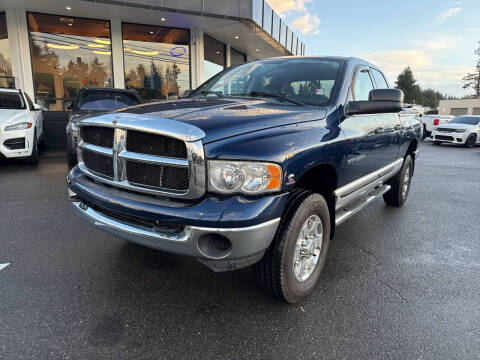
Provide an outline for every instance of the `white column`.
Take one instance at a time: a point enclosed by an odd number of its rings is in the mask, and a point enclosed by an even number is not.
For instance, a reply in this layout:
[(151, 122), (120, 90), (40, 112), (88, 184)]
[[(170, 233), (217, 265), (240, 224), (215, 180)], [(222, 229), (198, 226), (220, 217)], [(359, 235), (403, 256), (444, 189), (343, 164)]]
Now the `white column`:
[(6, 9), (6, 14), (9, 48), (13, 75), (15, 79), (16, 88), (23, 89), (33, 100), (34, 96), (34, 91), (32, 69), (30, 50), (28, 32), (26, 13), (26, 9)]
[(122, 32), (122, 27), (121, 20), (111, 19), (111, 41), (113, 74), (113, 83), (115, 88), (125, 89), (124, 68), (123, 41)]
[(231, 54), (230, 50), (231, 48), (230, 44), (226, 44), (226, 66), (227, 68), (231, 66)]
[(202, 30), (195, 29), (190, 30), (191, 37), (190, 46), (191, 58), (191, 75), (192, 79), (191, 81), (192, 85), (192, 89), (196, 88), (204, 82), (204, 34)]

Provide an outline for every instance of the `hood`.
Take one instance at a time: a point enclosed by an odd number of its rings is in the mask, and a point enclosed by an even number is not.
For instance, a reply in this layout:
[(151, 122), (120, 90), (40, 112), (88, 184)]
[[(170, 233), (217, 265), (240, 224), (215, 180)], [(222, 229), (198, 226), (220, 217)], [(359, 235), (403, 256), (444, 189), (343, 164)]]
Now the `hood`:
[(170, 119), (194, 125), (204, 131), (206, 135), (203, 139), (204, 144), (225, 138), (259, 130), (302, 122), (324, 119), (326, 115), (326, 109), (307, 106), (299, 106), (271, 99), (241, 99), (237, 98), (219, 99), (203, 99), (188, 99), (172, 102), (165, 102), (144, 104), (116, 111), (117, 114), (126, 113), (147, 116), (154, 121), (162, 121), (162, 119)]
[(0, 109), (0, 123), (3, 124), (12, 124), (24, 121), (26, 121), (26, 117), (29, 113), (24, 109)]
[(442, 124), (437, 126), (436, 128), (440, 128), (455, 129), (471, 129), (471, 128), (476, 126), (474, 125), (464, 124), (456, 123), (447, 123), (442, 125)]

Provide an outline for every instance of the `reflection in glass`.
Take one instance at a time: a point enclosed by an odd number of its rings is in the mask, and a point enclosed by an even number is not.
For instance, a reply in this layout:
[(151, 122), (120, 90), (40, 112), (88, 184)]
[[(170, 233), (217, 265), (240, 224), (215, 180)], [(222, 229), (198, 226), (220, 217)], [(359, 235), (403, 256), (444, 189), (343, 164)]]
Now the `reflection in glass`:
[(0, 14), (0, 87), (7, 88), (15, 88), (14, 78), (12, 76), (12, 70), (10, 57), (6, 17), (4, 12)]
[(113, 87), (110, 36), (110, 23), (106, 21), (32, 13), (28, 13), (28, 20), (33, 71), (34, 89), (37, 102), (53, 111), (59, 111), (64, 110), (63, 105), (64, 100), (75, 98), (81, 88), (86, 87)]
[(206, 80), (210, 78), (224, 69), (226, 65), (225, 56), (226, 51), (225, 48), (225, 44), (207, 35), (204, 35), (204, 79)]
[(189, 30), (133, 24), (122, 24), (125, 75), (125, 87), (136, 89), (144, 99), (176, 99), (190, 88)]

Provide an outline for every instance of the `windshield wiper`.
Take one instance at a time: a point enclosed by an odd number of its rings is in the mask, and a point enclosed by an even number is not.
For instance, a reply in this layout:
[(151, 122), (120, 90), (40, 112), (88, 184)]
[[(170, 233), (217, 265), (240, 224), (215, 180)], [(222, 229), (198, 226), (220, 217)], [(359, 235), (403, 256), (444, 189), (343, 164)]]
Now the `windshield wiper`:
[(287, 95), (282, 93), (277, 93), (261, 92), (253, 91), (248, 94), (246, 94), (246, 96), (259, 97), (271, 97), (276, 98), (287, 101), (300, 106), (306, 106), (306, 104), (300, 101), (291, 98)]
[[(202, 90), (204, 91), (200, 91), (197, 93), (196, 94), (206, 95), (211, 94), (217, 95), (220, 98), (224, 98), (224, 96), (222, 92), (218, 91)], [(194, 94), (193, 94), (191, 95), (196, 95)]]

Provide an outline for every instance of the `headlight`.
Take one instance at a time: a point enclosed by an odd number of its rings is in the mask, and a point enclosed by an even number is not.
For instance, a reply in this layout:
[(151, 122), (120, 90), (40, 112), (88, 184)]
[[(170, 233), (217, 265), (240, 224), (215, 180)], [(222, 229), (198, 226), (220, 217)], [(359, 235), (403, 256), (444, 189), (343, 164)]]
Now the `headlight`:
[(252, 194), (258, 194), (277, 191), (281, 189), (282, 175), (282, 171), (279, 165), (268, 163), (228, 161), (222, 161), (213, 160), (208, 161), (209, 171), (209, 190), (213, 192), (225, 194), (237, 193)]
[(455, 132), (458, 133), (463, 133), (467, 131), (466, 129), (456, 129)]
[(12, 125), (6, 126), (4, 130), (5, 131), (23, 130), (28, 129), (32, 127), (32, 123), (28, 122), (22, 122)]
[(76, 115), (78, 116), (72, 116), (70, 120), (71, 120), (71, 125), (72, 131), (77, 131), (78, 129), (77, 123), (80, 117), (80, 116)]

